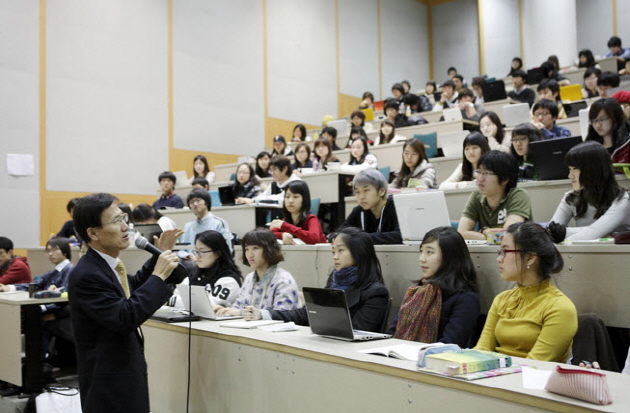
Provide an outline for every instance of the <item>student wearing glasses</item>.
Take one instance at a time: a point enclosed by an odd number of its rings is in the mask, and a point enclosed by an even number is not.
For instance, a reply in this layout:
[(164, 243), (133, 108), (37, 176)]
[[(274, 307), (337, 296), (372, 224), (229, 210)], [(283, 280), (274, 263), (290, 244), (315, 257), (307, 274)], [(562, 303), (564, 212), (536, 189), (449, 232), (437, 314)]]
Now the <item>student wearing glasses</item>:
[(558, 118), (558, 107), (553, 101), (546, 99), (542, 99), (534, 104), (532, 111), (533, 113), (533, 125), (541, 131), (545, 139), (550, 139), (564, 137), (570, 137), (571, 133), (569, 129), (559, 126), (555, 123)]
[(526, 164), (532, 165), (530, 176), (526, 171), (528, 170), (519, 169), (519, 178), (524, 179), (537, 180), (537, 175), (535, 168), (534, 161), (529, 151), (529, 147), (531, 142), (539, 141), (544, 139), (543, 135), (540, 130), (530, 123), (525, 123), (515, 127), (512, 131), (511, 142), (511, 153), (517, 160), (519, 167), (521, 167)]
[(628, 155), (628, 144), (630, 136), (630, 123), (625, 119), (623, 110), (618, 102), (612, 98), (605, 98), (596, 101), (591, 106), (589, 110), (589, 126), (587, 135), (585, 141), (594, 141), (602, 144), (606, 148), (613, 158), (613, 162), (621, 163), (630, 159)]
[(548, 232), (532, 221), (510, 225), (503, 239), (497, 258), (501, 278), (506, 281), (518, 283), (515, 287), (496, 296), (492, 304), (483, 330), (475, 349), (494, 351), (512, 356), (563, 363), (567, 361), (573, 338), (577, 330), (577, 314), (574, 303), (549, 281), (551, 274), (560, 272), (563, 266), (563, 260)]
[[(494, 150), (483, 155), (479, 161), (479, 167), (477, 171), (477, 182), (478, 188), (470, 196), (459, 221), (458, 230), (465, 239), (478, 240), (485, 240), (489, 231), (498, 231), (506, 229), (512, 224), (532, 219), (532, 210), (529, 195), (523, 190), (516, 187), (519, 169), (516, 159), (510, 154)], [(478, 231), (474, 230), (477, 225)]]

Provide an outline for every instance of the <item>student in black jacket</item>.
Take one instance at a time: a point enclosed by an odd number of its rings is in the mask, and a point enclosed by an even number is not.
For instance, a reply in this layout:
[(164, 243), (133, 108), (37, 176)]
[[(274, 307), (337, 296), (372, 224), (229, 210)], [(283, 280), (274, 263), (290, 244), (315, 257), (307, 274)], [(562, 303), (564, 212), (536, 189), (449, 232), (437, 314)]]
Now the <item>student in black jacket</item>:
[(402, 244), (402, 238), (394, 204), (393, 198), (387, 196), (387, 182), (382, 174), (377, 170), (369, 168), (361, 171), (356, 175), (353, 181), (353, 188), (359, 205), (352, 210), (342, 227), (356, 227), (370, 234), (374, 244)]
[[(352, 321), (353, 328), (366, 331), (379, 332), (387, 311), (389, 293), (383, 282), (380, 264), (376, 255), (373, 242), (369, 236), (355, 228), (345, 228), (336, 235), (333, 242), (333, 260), (335, 268), (328, 277), (326, 288), (343, 289), (345, 293)], [(287, 322), (292, 321), (299, 325), (309, 325), (308, 315), (305, 307), (293, 310), (259, 310), (249, 305), (244, 311), (245, 320), (273, 319)]]

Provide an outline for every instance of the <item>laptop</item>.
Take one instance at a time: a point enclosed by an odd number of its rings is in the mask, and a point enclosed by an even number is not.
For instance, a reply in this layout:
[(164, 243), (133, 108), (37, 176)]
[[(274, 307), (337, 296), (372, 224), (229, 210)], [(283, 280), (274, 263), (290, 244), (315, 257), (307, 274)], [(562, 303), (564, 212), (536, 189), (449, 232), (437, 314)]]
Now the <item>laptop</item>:
[(517, 104), (513, 104), (507, 105), (503, 107), (503, 114), (506, 127), (513, 127), (530, 121), (530, 109), (528, 103), (521, 103)]
[(536, 169), (538, 173), (538, 180), (542, 181), (551, 180), (566, 179), (569, 172), (564, 160), (566, 153), (574, 146), (582, 142), (580, 135), (566, 138), (557, 138), (533, 142), (529, 143), (529, 152), (535, 163)]
[(346, 119), (338, 119), (340, 120), (329, 121), (327, 124), (328, 127), (332, 127), (336, 129), (337, 131), (337, 138), (349, 136), (350, 134), (350, 128), (348, 123)]
[(444, 121), (459, 121), (463, 120), (461, 110), (458, 106), (454, 108), (449, 108), (443, 109), (443, 113)]
[(357, 330), (353, 330), (352, 325), (351, 318), (346, 299), (344, 290), (336, 289), (316, 288), (304, 287), (303, 291), (308, 318), (311, 330), (313, 333), (324, 337), (348, 341), (361, 341), (379, 339), (391, 338), (391, 335)]
[(188, 180), (187, 174), (186, 171), (176, 171), (172, 173), (174, 173), (177, 182), (176, 187), (189, 187), (191, 186)]
[(543, 77), (543, 72), (542, 68), (538, 67), (540, 68), (535, 68), (527, 70), (527, 79), (526, 84), (531, 85), (539, 84), (542, 81)]
[(374, 110), (371, 108), (365, 108), (367, 109), (362, 109), (366, 117), (365, 120), (366, 122), (374, 120)]
[(219, 195), (220, 199), (221, 206), (235, 205), (235, 198), (233, 188), (232, 186), (225, 186), (223, 187), (219, 187), (218, 190)]
[(158, 224), (138, 224), (134, 226), (134, 227), (137, 232), (145, 238), (146, 238), (152, 245), (154, 241), (153, 236), (159, 237), (163, 232), (161, 228)]
[(587, 108), (579, 110), (579, 116), (578, 114), (580, 125), (580, 132), (583, 137), (585, 137), (588, 135), (589, 125), (589, 108)]
[(505, 99), (507, 98), (504, 81), (500, 80), (494, 80), (496, 81), (486, 83), (482, 86), (484, 102), (490, 102)]
[(448, 213), (448, 209), (443, 191), (429, 191), (410, 193), (393, 194), (394, 203), (404, 244), (409, 245), (420, 245), (426, 233), (432, 229), (441, 226), (450, 226), (450, 219)]
[(465, 138), (470, 132), (468, 131), (455, 131), (457, 132), (441, 133), (438, 134), (438, 147), (441, 147), (445, 157), (463, 157), (463, 142)]
[(222, 320), (237, 319), (244, 318), (241, 316), (229, 316), (219, 317), (215, 313), (209, 296), (204, 286), (179, 284), (176, 288), (182, 300), (185, 309), (194, 315), (199, 316), (205, 319), (214, 320)]
[(583, 99), (582, 91), (582, 87), (579, 83), (574, 85), (569, 85), (560, 87), (560, 91), (559, 93), (561, 101), (566, 101), (570, 102), (579, 101)]
[(568, 118), (574, 117), (578, 117), (580, 112), (582, 109), (586, 109), (588, 106), (586, 101), (581, 100), (581, 101), (574, 102), (570, 103), (563, 103), (563, 106), (566, 114)]

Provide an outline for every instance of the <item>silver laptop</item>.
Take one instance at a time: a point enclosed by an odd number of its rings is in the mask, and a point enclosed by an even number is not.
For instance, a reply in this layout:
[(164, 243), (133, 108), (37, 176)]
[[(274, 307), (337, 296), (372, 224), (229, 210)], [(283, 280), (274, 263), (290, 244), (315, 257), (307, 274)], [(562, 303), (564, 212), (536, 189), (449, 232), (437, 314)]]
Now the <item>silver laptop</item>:
[(443, 151), (445, 157), (463, 157), (463, 142), (465, 138), (471, 131), (455, 131), (457, 132), (441, 133), (438, 134), (438, 147), (441, 147)]
[(432, 229), (441, 226), (450, 226), (450, 222), (446, 200), (442, 191), (433, 191), (428, 191), (411, 193), (395, 194), (393, 197), (401, 233), (403, 239), (403, 243), (409, 245), (420, 245), (426, 233)]
[(506, 127), (513, 127), (530, 121), (530, 109), (528, 103), (520, 103), (518, 104), (512, 104), (503, 106), (503, 114)]
[(338, 119), (340, 120), (329, 121), (327, 124), (328, 127), (332, 127), (336, 129), (337, 131), (337, 138), (344, 138), (350, 135), (350, 129), (348, 121), (345, 119)]
[(361, 341), (390, 338), (392, 335), (356, 330), (352, 329), (352, 322), (345, 295), (345, 291), (340, 289), (314, 288), (304, 287), (303, 291), (310, 327), (313, 333), (324, 337), (348, 341)]
[(182, 299), (185, 309), (193, 314), (201, 317), (205, 319), (216, 320), (222, 320), (237, 319), (244, 318), (241, 316), (227, 316), (221, 317), (217, 316), (213, 309), (213, 307), (210, 298), (205, 289), (205, 286), (199, 286), (195, 285), (191, 286), (189, 291), (189, 285), (179, 284), (177, 288), (179, 295)]
[(451, 108), (443, 109), (443, 114), (445, 122), (446, 121), (460, 121), (464, 118), (462, 116), (461, 109), (458, 107), (454, 107), (456, 108)]
[(185, 187), (190, 187), (191, 185), (189, 184), (187, 175), (186, 171), (176, 171), (174, 172), (173, 172), (176, 178), (177, 184), (176, 182), (176, 187), (180, 188)]

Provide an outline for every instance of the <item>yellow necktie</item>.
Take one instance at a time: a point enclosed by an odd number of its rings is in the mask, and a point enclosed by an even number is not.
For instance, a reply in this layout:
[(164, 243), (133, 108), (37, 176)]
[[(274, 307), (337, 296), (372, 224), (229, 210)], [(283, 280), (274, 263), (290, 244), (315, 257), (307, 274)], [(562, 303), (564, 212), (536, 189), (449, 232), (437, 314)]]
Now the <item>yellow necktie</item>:
[(119, 261), (115, 268), (125, 294), (126, 298), (130, 298), (130, 293), (128, 283), (127, 275), (125, 267), (122, 261)]

